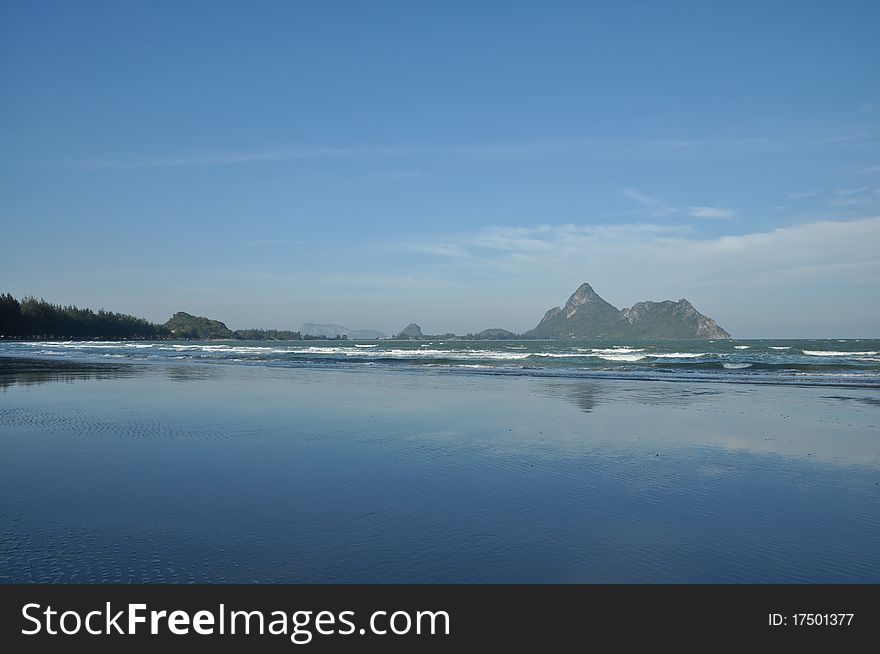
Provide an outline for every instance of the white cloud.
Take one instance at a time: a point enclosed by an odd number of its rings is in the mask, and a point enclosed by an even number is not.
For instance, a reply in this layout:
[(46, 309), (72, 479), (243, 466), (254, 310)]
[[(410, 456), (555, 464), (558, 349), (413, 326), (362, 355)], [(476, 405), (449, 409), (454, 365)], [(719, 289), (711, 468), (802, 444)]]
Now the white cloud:
[(803, 199), (815, 196), (817, 193), (813, 191), (809, 192), (792, 192), (788, 193), (788, 197), (794, 199)]
[(871, 187), (867, 186), (857, 187), (859, 188), (845, 189), (839, 189), (835, 192), (839, 195), (846, 196), (860, 194), (871, 190)]
[(685, 269), (706, 265), (714, 269), (727, 266), (744, 267), (743, 274), (751, 274), (749, 267), (761, 266), (778, 269), (792, 265), (861, 261), (880, 264), (876, 243), (880, 240), (880, 216), (848, 221), (820, 221), (768, 231), (708, 238), (695, 236), (688, 226), (641, 223), (594, 225), (541, 225), (527, 228), (498, 226), (476, 232), (449, 235), (438, 241), (406, 244), (407, 249), (454, 258), (468, 258), (494, 264), (502, 263), (512, 255), (540, 255), (534, 262), (546, 267), (557, 267), (566, 262), (617, 262), (615, 268), (643, 268), (645, 263), (653, 262)]
[(689, 209), (689, 215), (698, 218), (724, 219), (733, 217), (735, 215), (735, 211), (728, 209), (716, 207), (702, 206), (691, 206)]

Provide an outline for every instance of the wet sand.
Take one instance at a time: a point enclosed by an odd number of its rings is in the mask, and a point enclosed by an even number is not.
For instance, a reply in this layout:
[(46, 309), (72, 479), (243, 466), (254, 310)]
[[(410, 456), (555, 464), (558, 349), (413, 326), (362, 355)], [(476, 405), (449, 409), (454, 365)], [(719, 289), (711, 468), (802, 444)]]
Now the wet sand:
[(296, 369), (217, 364), (105, 365), (0, 359), (0, 582), (880, 582), (880, 399), (873, 389), (738, 384), (520, 378), (425, 371)]

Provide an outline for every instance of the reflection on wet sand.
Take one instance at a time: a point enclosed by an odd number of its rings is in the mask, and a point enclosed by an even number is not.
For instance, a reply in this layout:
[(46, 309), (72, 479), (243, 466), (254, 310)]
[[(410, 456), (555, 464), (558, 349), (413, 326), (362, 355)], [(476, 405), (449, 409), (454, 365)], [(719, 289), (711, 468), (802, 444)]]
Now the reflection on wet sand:
[(657, 383), (644, 381), (621, 383), (591, 380), (560, 383), (547, 383), (545, 388), (548, 394), (570, 401), (586, 413), (591, 413), (603, 403), (624, 401), (653, 406), (683, 406), (707, 401), (724, 393), (733, 394), (753, 393), (752, 389), (744, 388), (720, 390), (716, 388), (696, 388), (681, 384)]
[(577, 383), (579, 384), (562, 385), (558, 385), (554, 388), (550, 387), (552, 391), (561, 390), (565, 391), (563, 396), (570, 400), (583, 411), (589, 413), (593, 411), (599, 404), (602, 398), (602, 390), (600, 384), (596, 383)]
[(601, 382), (549, 382), (537, 386), (538, 393), (555, 401), (575, 406), (584, 414), (580, 420), (564, 419), (566, 413), (562, 411), (552, 413), (553, 435), (540, 431), (543, 443), (552, 442), (559, 451), (574, 451), (583, 447), (615, 449), (696, 451), (705, 448), (798, 458), (838, 465), (855, 465), (880, 469), (880, 452), (875, 434), (880, 424), (880, 398), (868, 389), (849, 389), (846, 394), (830, 396), (821, 388), (792, 388), (670, 382), (609, 380)]
[(68, 383), (85, 380), (108, 380), (133, 377), (153, 373), (163, 373), (170, 381), (179, 382), (199, 381), (220, 376), (223, 370), (218, 367), (185, 365), (149, 365), (134, 363), (121, 363), (103, 362), (99, 363), (5, 357), (0, 357), (0, 390), (18, 385), (27, 386), (58, 382)]
[(0, 357), (0, 391), (15, 385), (28, 386), (56, 382), (71, 382), (81, 380), (106, 380), (134, 376), (138, 371), (138, 366), (127, 364), (99, 363), (88, 363), (4, 357)]
[(204, 380), (218, 376), (220, 370), (206, 366), (178, 365), (172, 365), (164, 367), (165, 374), (170, 381), (177, 382), (186, 382)]
[(880, 407), (880, 396), (875, 397), (871, 396), (870, 397), (850, 396), (842, 396), (839, 395), (835, 396), (827, 396), (823, 399), (837, 400), (843, 402), (858, 402), (872, 406)]

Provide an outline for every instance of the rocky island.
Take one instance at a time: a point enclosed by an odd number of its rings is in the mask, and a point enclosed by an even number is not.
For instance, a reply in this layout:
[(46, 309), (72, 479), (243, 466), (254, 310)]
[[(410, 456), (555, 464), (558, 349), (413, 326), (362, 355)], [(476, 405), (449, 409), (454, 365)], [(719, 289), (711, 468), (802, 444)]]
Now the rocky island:
[(688, 300), (643, 301), (623, 310), (618, 309), (599, 296), (588, 283), (583, 283), (569, 298), (564, 307), (555, 307), (547, 311), (542, 319), (535, 328), (523, 334), (522, 338), (561, 339), (621, 338), (650, 339), (726, 339), (732, 337), (712, 319), (698, 312)]

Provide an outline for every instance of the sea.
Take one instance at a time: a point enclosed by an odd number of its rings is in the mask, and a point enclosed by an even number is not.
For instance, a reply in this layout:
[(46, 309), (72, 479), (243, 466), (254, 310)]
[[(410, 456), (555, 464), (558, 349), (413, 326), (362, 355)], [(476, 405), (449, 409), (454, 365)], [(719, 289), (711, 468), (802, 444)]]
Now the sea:
[(98, 362), (115, 360), (145, 363), (200, 363), (267, 366), (345, 368), (372, 366), (391, 369), (428, 370), (481, 374), (550, 377), (743, 382), (752, 383), (880, 386), (880, 339), (631, 341), (615, 340), (520, 341), (461, 341), (457, 340), (413, 341), (384, 340), (374, 341), (181, 341), (134, 342), (90, 341), (0, 342), (0, 356), (51, 358), (59, 360)]

